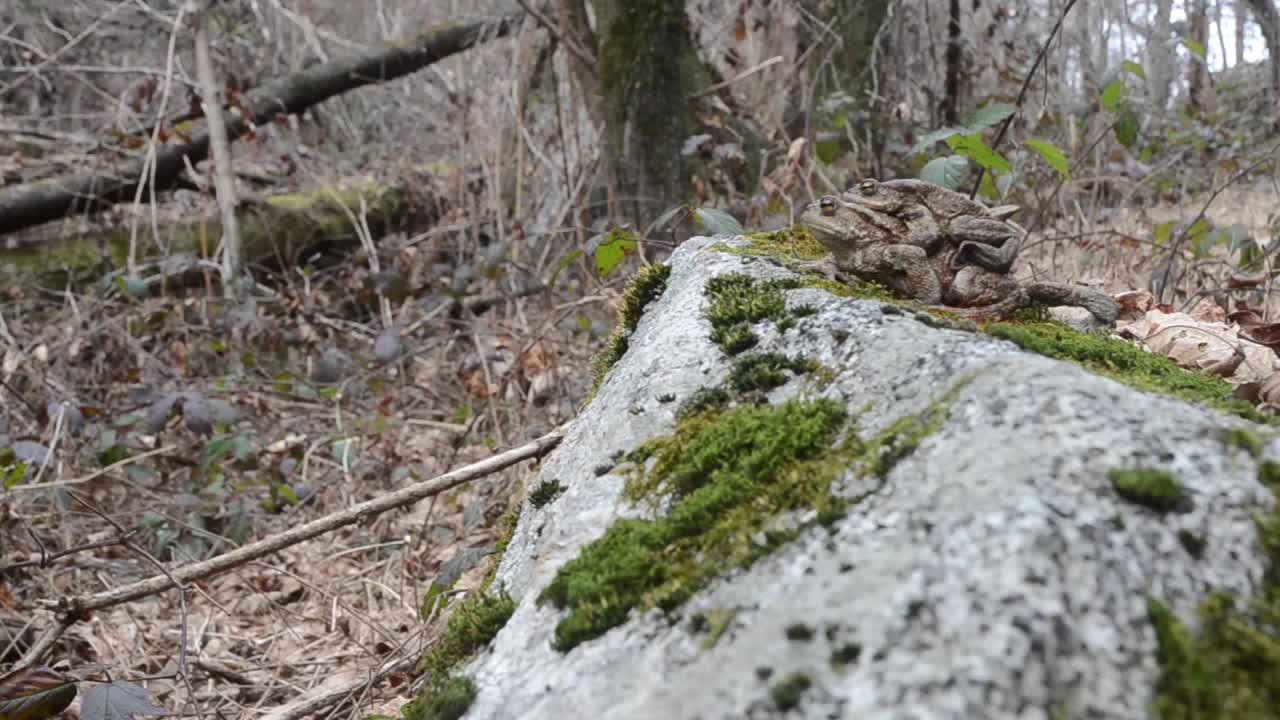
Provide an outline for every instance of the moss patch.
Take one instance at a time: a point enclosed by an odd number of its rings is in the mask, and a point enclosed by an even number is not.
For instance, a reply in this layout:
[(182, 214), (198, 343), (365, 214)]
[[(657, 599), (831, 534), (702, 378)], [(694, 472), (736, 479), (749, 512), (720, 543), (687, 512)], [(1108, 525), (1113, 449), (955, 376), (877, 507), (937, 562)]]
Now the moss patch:
[[(554, 646), (565, 651), (626, 621), (633, 608), (673, 610), (713, 579), (731, 568), (747, 566), (815, 524), (827, 524), (843, 516), (852, 500), (833, 493), (832, 483), (847, 472), (883, 478), (897, 461), (909, 454), (944, 418), (954, 391), (923, 414), (899, 420), (864, 444), (849, 426), (843, 405), (832, 400), (790, 401), (775, 407), (713, 407), (702, 412), (683, 412), (673, 435), (653, 439), (627, 456), (634, 461), (626, 487), (628, 498), (667, 513), (653, 520), (625, 519), (617, 522), (560, 570), (538, 600), (569, 611), (556, 627)], [(787, 527), (774, 520), (786, 511), (815, 510), (812, 521)], [(844, 440), (835, 444), (843, 429)]]
[(491, 559), (492, 563), (480, 587), (481, 591), (485, 591), (490, 588), (495, 577), (502, 558), (508, 546), (516, 531), (523, 506), (519, 503), (513, 503), (504, 514), (499, 522), (498, 534), (495, 541), (495, 550)]
[(834, 474), (818, 472), (809, 463), (828, 450), (846, 419), (843, 406), (827, 399), (811, 402), (791, 401), (775, 408), (746, 407), (691, 416), (679, 423), (675, 435), (650, 441), (654, 465), (650, 472), (639, 471), (628, 480), (627, 492), (633, 499), (670, 497), (671, 513), (656, 520), (622, 519), (561, 569), (539, 599), (570, 611), (556, 628), (555, 646), (565, 651), (624, 622), (633, 607), (674, 608), (716, 575), (752, 557), (753, 536), (777, 513), (811, 502), (822, 502)]
[(1163, 470), (1147, 468), (1137, 469), (1115, 469), (1108, 471), (1108, 477), (1117, 493), (1124, 499), (1164, 512), (1175, 509), (1182, 501), (1186, 495), (1186, 491), (1171, 473)]
[(545, 481), (529, 493), (529, 502), (532, 507), (536, 508), (540, 508), (550, 503), (564, 491), (563, 485), (557, 480), (552, 479)]
[(704, 291), (710, 303), (705, 314), (712, 326), (711, 340), (727, 354), (734, 355), (757, 345), (758, 339), (750, 326), (755, 323), (770, 320), (779, 324), (782, 330), (793, 319), (786, 309), (784, 290), (800, 287), (801, 281), (797, 278), (761, 281), (745, 274), (732, 273), (714, 277), (707, 281)]
[(770, 697), (778, 710), (784, 712), (791, 710), (798, 706), (803, 695), (812, 685), (812, 679), (808, 674), (797, 672), (788, 675), (773, 685), (770, 690)]
[(779, 353), (758, 353), (744, 356), (733, 365), (728, 378), (729, 385), (738, 393), (765, 392), (783, 385), (790, 379), (786, 372), (801, 375), (815, 369), (815, 362), (789, 357)]
[(677, 421), (708, 411), (720, 410), (728, 406), (733, 398), (728, 391), (720, 387), (712, 388), (702, 388), (695, 392), (681, 405), (676, 414)]
[(515, 610), (515, 601), (504, 592), (491, 593), (481, 592), (469, 596), (450, 616), (445, 631), (420, 663), (420, 668), (435, 677), (445, 677), (460, 664), (492, 640), (505, 624)]
[(454, 673), (462, 663), (492, 640), (513, 614), (516, 603), (504, 592), (492, 593), (478, 592), (464, 600), (449, 618), (445, 631), (419, 663), (419, 668), (429, 674), (429, 679), (417, 698), (401, 711), (407, 720), (455, 720), (463, 715), (477, 694), (473, 681)]
[(707, 636), (702, 643), (702, 649), (707, 650), (712, 649), (731, 626), (737, 615), (738, 610), (730, 608), (713, 608), (706, 614), (698, 614), (694, 619), (694, 630), (698, 632), (706, 632)]
[(401, 716), (407, 720), (457, 720), (464, 715), (477, 695), (477, 688), (471, 680), (463, 676), (450, 676), (437, 683), (431, 683), (418, 698), (404, 706)]
[(593, 361), (594, 377), (593, 395), (603, 381), (608, 372), (625, 353), (629, 345), (629, 338), (636, 328), (646, 306), (661, 296), (665, 289), (670, 273), (670, 266), (663, 264), (656, 264), (641, 269), (630, 281), (624, 293), (617, 325), (605, 348)]
[(1106, 376), (1142, 390), (1160, 393), (1237, 415), (1259, 423), (1273, 423), (1277, 420), (1264, 415), (1249, 403), (1231, 398), (1232, 387), (1221, 379), (1189, 371), (1179, 367), (1170, 359), (1124, 342), (1099, 335), (1075, 331), (1055, 323), (1032, 323), (1024, 325), (994, 323), (986, 326), (986, 332), (996, 337), (1011, 341), (1025, 349), (1048, 357), (1074, 362), (1098, 374)]
[(1241, 449), (1247, 452), (1255, 458), (1262, 456), (1264, 444), (1258, 434), (1246, 428), (1232, 428), (1225, 433), (1224, 441), (1227, 446)]
[(785, 628), (784, 633), (787, 639), (793, 641), (807, 642), (813, 639), (814, 635), (814, 629), (803, 623), (793, 623)]
[[(1244, 602), (1225, 592), (1212, 595), (1199, 606), (1200, 628), (1194, 635), (1156, 598), (1148, 599), (1148, 613), (1158, 640), (1157, 657), (1161, 670), (1156, 687), (1155, 708), (1163, 720), (1274, 720), (1280, 717), (1280, 506), (1274, 506), (1268, 513), (1260, 513), (1255, 519), (1266, 566), (1258, 597)], [(1264, 462), (1257, 471), (1259, 480), (1275, 490), (1273, 473)]]

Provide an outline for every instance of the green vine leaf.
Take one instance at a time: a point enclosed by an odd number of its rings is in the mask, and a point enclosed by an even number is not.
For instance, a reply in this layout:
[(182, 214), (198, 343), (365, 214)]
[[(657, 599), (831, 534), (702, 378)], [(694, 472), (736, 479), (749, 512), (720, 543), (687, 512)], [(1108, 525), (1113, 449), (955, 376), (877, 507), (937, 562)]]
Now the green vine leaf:
[(985, 169), (1009, 172), (1011, 167), (1007, 160), (983, 141), (980, 135), (976, 134), (953, 136), (947, 140), (948, 145), (957, 153), (965, 156), (976, 162)]
[(1200, 43), (1194, 40), (1187, 38), (1183, 38), (1179, 40), (1189, 51), (1198, 57), (1201, 61), (1205, 61), (1207, 53), (1205, 47)]
[(974, 133), (995, 126), (1014, 114), (1018, 110), (1014, 105), (1002, 102), (995, 102), (984, 106), (975, 112), (966, 123), (969, 132)]
[(960, 127), (952, 126), (929, 133), (923, 137), (909, 150), (908, 154), (913, 155), (928, 149), (937, 142), (945, 141), (954, 136), (969, 133), (967, 129)]
[(1139, 125), (1138, 116), (1131, 106), (1126, 103), (1120, 112), (1120, 117), (1116, 125), (1114, 130), (1117, 141), (1126, 147), (1131, 147), (1136, 141), (1138, 135)]
[(1131, 61), (1123, 61), (1123, 68), (1138, 78), (1144, 81), (1146, 80), (1145, 70), (1141, 64)]
[(1063, 152), (1055, 146), (1045, 141), (1034, 139), (1024, 140), (1024, 145), (1036, 152), (1056, 171), (1066, 180), (1071, 180), (1070, 166)]
[(614, 228), (607, 233), (595, 249), (596, 268), (602, 277), (606, 277), (620, 265), (628, 252), (634, 251), (638, 245), (636, 238), (631, 232), (621, 228)]
[(1127, 94), (1127, 89), (1124, 83), (1123, 79), (1116, 79), (1107, 86), (1103, 91), (1101, 95), (1100, 102), (1103, 109), (1107, 111), (1115, 111), (1120, 103)]

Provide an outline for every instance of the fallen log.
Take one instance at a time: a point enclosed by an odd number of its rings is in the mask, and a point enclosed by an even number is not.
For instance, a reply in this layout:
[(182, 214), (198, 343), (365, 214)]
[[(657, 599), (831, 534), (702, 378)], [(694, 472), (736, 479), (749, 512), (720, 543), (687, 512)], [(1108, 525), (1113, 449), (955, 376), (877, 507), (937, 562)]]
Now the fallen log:
[[(363, 206), (365, 225), (376, 237), (396, 227), (410, 213), (411, 193), (401, 184), (390, 185), (367, 181), (334, 188), (321, 188), (299, 193), (243, 200), (234, 208), (243, 233), (243, 255), (246, 263), (285, 268), (308, 261), (307, 255), (319, 249), (342, 254), (361, 245), (349, 213), (360, 213)], [(79, 287), (98, 280), (110, 269), (125, 267), (130, 243), (130, 230), (126, 227), (105, 227), (48, 243), (25, 243), (0, 250), (0, 285), (12, 287)], [(222, 231), (218, 218), (190, 218), (163, 223), (160, 230), (169, 257), (204, 258), (215, 248)]]
[[(491, 21), (439, 26), (425, 30), (410, 41), (373, 52), (320, 64), (271, 82), (245, 94), (242, 99), (248, 116), (227, 114), (228, 135), (234, 138), (280, 114), (293, 114), (352, 89), (405, 76), (442, 59), (465, 50), (485, 40), (503, 36), (512, 30), (519, 16), (515, 14)], [(189, 161), (193, 166), (208, 157), (209, 134), (203, 129), (192, 134), (191, 142), (158, 148), (150, 188), (141, 159), (128, 162), (108, 171), (84, 173), (0, 192), (0, 235), (83, 212), (93, 212), (114, 204), (132, 201), (142, 184), (142, 195), (172, 188)]]

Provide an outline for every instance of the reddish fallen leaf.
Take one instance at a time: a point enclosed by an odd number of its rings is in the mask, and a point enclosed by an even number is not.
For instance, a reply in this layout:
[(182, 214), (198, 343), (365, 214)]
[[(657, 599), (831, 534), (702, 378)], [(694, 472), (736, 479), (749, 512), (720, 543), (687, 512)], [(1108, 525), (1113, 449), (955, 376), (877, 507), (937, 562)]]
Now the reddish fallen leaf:
[(7, 720), (44, 720), (60, 713), (71, 704), (77, 693), (76, 685), (58, 672), (43, 666), (36, 668), (25, 668), (0, 676), (0, 718)]

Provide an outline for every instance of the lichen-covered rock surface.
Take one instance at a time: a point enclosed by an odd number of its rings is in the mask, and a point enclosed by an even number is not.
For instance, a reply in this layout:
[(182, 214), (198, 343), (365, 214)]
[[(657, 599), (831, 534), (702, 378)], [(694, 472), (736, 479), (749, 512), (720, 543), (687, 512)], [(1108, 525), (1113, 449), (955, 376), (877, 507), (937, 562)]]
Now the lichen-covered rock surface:
[[(1128, 718), (1154, 718), (1160, 672), (1152, 600), (1195, 628), (1198, 608), (1211, 592), (1256, 595), (1268, 564), (1258, 545), (1257, 515), (1271, 510), (1274, 495), (1258, 478), (1260, 463), (1280, 457), (1270, 429), (1210, 409), (1138, 390), (980, 333), (953, 329), (911, 312), (812, 288), (781, 286), (788, 314), (750, 324), (755, 347), (732, 357), (711, 340), (709, 279), (737, 272), (764, 284), (794, 275), (768, 259), (725, 254), (722, 239), (694, 238), (673, 254), (664, 291), (646, 305), (621, 357), (532, 484), (556, 480), (564, 491), (537, 509), (527, 503), (495, 579), (517, 601), (515, 612), (487, 649), (460, 670), (477, 688), (467, 718)], [(830, 437), (791, 418), (778, 446), (793, 457), (777, 468), (754, 456), (745, 469), (732, 458), (679, 457), (679, 448), (652, 445), (696, 422), (684, 435), (706, 439), (721, 420), (747, 426), (783, 406), (829, 413)], [(773, 352), (791, 359), (775, 381), (730, 381), (745, 356)], [(742, 446), (727, 438), (691, 441), (691, 456), (715, 447), (745, 457), (767, 442), (753, 436)], [(705, 411), (687, 402), (706, 387), (726, 389)], [(836, 460), (836, 471), (802, 439), (811, 431)], [(674, 468), (671, 482), (635, 480), (658, 466)], [(714, 485), (734, 489), (694, 509)], [(636, 564), (614, 573), (609, 559)], [(814, 498), (815, 507), (797, 507), (796, 497)], [(786, 483), (810, 483), (798, 495)]]

